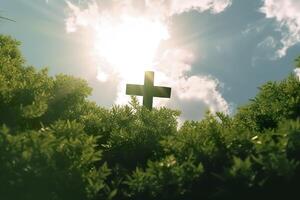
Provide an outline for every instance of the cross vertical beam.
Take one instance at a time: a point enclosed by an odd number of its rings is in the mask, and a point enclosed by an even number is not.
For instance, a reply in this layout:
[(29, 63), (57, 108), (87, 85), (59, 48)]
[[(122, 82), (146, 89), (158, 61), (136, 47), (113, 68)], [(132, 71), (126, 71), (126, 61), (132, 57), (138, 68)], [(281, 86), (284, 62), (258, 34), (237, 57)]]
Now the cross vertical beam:
[(153, 101), (153, 97), (154, 79), (154, 72), (150, 71), (146, 71), (145, 73), (144, 80), (144, 87), (143, 102), (143, 106), (147, 107), (148, 109), (152, 109)]
[(127, 84), (126, 87), (126, 94), (128, 95), (132, 95), (143, 96), (143, 106), (144, 106), (150, 110), (152, 109), (153, 101), (153, 97), (170, 98), (171, 94), (171, 88), (166, 87), (162, 87), (154, 86), (154, 72), (150, 71), (146, 71), (145, 74), (144, 81), (144, 85)]

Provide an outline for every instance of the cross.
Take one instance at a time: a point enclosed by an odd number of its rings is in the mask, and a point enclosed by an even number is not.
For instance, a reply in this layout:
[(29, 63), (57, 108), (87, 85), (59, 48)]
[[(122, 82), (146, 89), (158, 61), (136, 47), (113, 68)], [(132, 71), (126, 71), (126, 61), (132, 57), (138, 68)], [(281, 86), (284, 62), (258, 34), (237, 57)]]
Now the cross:
[(128, 95), (132, 95), (143, 96), (143, 106), (144, 106), (150, 110), (152, 109), (153, 99), (153, 97), (170, 98), (171, 94), (171, 88), (167, 87), (162, 87), (154, 86), (154, 72), (150, 71), (146, 71), (145, 73), (144, 80), (144, 85), (127, 84), (126, 87), (126, 94)]

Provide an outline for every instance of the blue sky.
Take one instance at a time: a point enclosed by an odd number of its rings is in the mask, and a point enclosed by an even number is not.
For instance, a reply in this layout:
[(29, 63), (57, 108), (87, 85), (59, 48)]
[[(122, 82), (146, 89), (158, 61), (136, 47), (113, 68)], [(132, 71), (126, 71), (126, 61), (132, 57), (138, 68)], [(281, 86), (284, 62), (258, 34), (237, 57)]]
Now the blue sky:
[[(123, 11), (145, 9), (151, 17), (156, 17), (167, 25), (170, 38), (161, 42), (158, 52), (165, 55), (156, 65), (166, 65), (160, 68), (165, 75), (178, 69), (182, 69), (171, 82), (160, 81), (164, 84), (171, 84), (174, 94), (171, 100), (163, 101), (161, 105), (182, 110), (182, 119), (198, 119), (202, 117), (205, 110), (223, 111), (222, 109), (233, 111), (240, 105), (244, 104), (258, 92), (257, 87), (269, 80), (280, 80), (293, 72), (295, 58), (300, 55), (300, 14), (300, 0), (203, 0), (181, 3), (175, 0), (164, 1), (164, 5), (154, 4), (159, 1), (154, 1), (153, 6), (159, 5), (159, 13), (154, 15), (150, 7), (130, 2), (130, 8)], [(22, 42), (21, 49), (29, 65), (33, 65), (38, 68), (48, 67), (50, 74), (65, 73), (86, 79), (93, 88), (93, 94), (91, 98), (100, 105), (108, 107), (112, 105), (120, 95), (120, 85), (125, 83), (115, 74), (109, 74), (109, 79), (105, 81), (99, 81), (96, 76), (100, 69), (93, 65), (98, 61), (94, 62), (90, 51), (95, 43), (92, 33), (92, 28), (74, 21), (75, 17), (86, 17), (86, 21), (93, 19), (81, 14), (85, 12), (94, 15), (88, 6), (94, 3), (99, 11), (98, 16), (105, 12), (112, 12), (111, 8), (113, 4), (118, 4), (118, 1), (101, 0), (95, 1), (68, 1), (54, 0), (1, 0), (0, 5), (1, 15), (14, 19), (16, 23), (0, 21), (0, 33), (11, 35)], [(76, 31), (67, 31), (67, 21), (71, 19)], [(133, 15), (139, 17), (138, 12)], [(182, 92), (180, 86), (185, 87)], [(171, 4), (176, 6), (167, 7)], [(75, 8), (79, 9), (76, 13)], [(69, 5), (73, 5), (73, 9)]]

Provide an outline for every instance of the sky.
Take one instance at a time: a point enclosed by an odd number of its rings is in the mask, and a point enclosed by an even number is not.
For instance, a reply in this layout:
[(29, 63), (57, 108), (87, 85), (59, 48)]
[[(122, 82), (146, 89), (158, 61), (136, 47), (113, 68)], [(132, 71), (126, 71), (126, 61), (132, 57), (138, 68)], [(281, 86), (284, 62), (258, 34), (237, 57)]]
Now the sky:
[(28, 65), (32, 65), (39, 69), (47, 67), (51, 75), (62, 73), (71, 75), (85, 79), (93, 89), (91, 99), (101, 106), (110, 107), (114, 104), (127, 104), (130, 98), (125, 95), (125, 87), (126, 83), (138, 84), (143, 82), (144, 70), (151, 70), (155, 72), (155, 85), (172, 87), (172, 94), (171, 99), (154, 99), (154, 106), (164, 106), (182, 111), (181, 120), (197, 120), (202, 118), (207, 110), (214, 112), (220, 111), (233, 115), (238, 107), (246, 103), (257, 94), (259, 85), (271, 80), (281, 80), (292, 73), (298, 73), (300, 78), (300, 72), (294, 70), (294, 59), (300, 55), (300, 0), (143, 0), (0, 0), (0, 15), (10, 18), (17, 22), (0, 21), (0, 34), (10, 35), (22, 42), (21, 49)]

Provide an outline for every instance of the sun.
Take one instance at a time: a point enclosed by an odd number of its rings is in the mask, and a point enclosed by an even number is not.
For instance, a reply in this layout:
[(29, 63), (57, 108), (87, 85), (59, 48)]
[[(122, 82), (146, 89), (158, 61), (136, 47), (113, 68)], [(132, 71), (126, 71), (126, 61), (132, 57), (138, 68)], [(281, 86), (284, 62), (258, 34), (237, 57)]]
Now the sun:
[[(140, 17), (141, 18), (126, 16), (122, 16), (118, 22), (111, 22), (107, 19), (106, 23), (103, 23), (98, 27), (95, 45), (96, 52), (101, 59), (105, 59), (113, 69), (113, 71), (119, 73), (122, 78), (129, 81), (132, 80), (136, 80), (137, 76), (140, 76), (144, 71), (153, 69), (154, 59), (159, 46), (162, 40), (168, 39), (169, 37), (167, 26), (160, 21), (155, 21)], [(98, 78), (105, 78), (104, 75)]]

